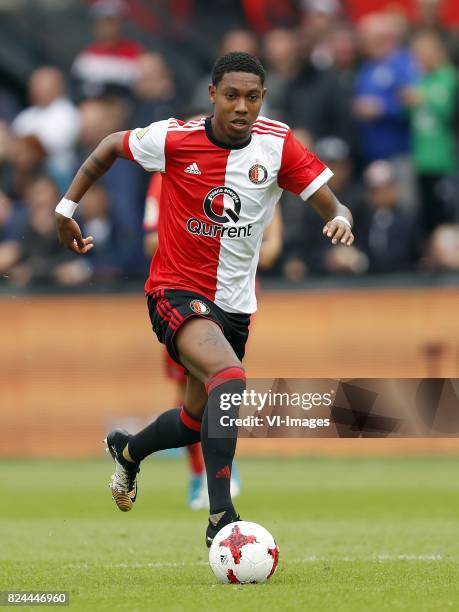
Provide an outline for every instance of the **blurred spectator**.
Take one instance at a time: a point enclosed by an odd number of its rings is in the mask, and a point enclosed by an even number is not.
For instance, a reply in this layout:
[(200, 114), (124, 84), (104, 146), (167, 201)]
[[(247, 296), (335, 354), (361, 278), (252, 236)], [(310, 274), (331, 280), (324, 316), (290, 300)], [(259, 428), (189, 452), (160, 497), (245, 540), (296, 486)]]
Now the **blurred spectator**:
[(34, 136), (40, 141), (48, 155), (47, 164), (49, 173), (63, 190), (71, 178), (75, 162), (74, 147), (78, 136), (79, 126), (79, 112), (67, 96), (64, 76), (58, 69), (51, 67), (42, 67), (33, 72), (29, 80), (29, 99), (31, 106), (20, 112), (12, 123), (12, 129), (19, 136)]
[(127, 6), (123, 0), (97, 0), (90, 9), (90, 14), (94, 21), (94, 30), (95, 42), (79, 53), (72, 66), (72, 73), (79, 83), (80, 97), (94, 97), (104, 95), (130, 95), (131, 87), (137, 75), (138, 59), (144, 51), (141, 45), (136, 41), (123, 38), (122, 33), (122, 19), (127, 10)]
[[(227, 31), (220, 44), (218, 55), (223, 55), (227, 53), (238, 51), (256, 55), (258, 54), (258, 42), (254, 34), (248, 30), (240, 29), (236, 29)], [(209, 99), (208, 88), (211, 81), (211, 73), (208, 73), (198, 81), (192, 94), (191, 101), (191, 106), (194, 108), (211, 109), (211, 105)]]
[[(284, 217), (286, 252), (284, 267), (284, 274), (291, 280), (295, 282), (303, 279), (307, 274), (318, 274), (331, 271), (336, 272), (334, 265), (329, 269), (329, 252), (337, 248), (330, 245), (324, 238), (322, 234), (324, 222), (310, 206), (301, 204), (296, 197), (286, 193), (282, 197)], [(362, 208), (362, 189), (360, 183), (353, 178), (353, 168), (349, 147), (345, 141), (337, 138), (325, 138), (317, 142), (313, 148), (315, 153), (330, 167), (334, 174), (329, 183), (330, 187), (334, 192), (339, 200), (349, 207), (353, 215), (357, 234)], [(303, 133), (295, 131), (295, 135), (307, 146)]]
[(31, 135), (29, 136), (17, 137), (12, 140), (9, 160), (6, 166), (5, 180), (3, 184), (3, 189), (14, 199), (22, 199), (26, 190), (34, 179), (43, 172), (47, 154), (41, 142), (36, 136)]
[(131, 123), (136, 126), (146, 126), (153, 122), (176, 116), (179, 105), (173, 76), (163, 57), (158, 53), (143, 54), (139, 59), (137, 76), (133, 86), (133, 91), (136, 103), (134, 117)]
[(346, 92), (350, 100), (353, 94), (355, 76), (359, 58), (358, 55), (356, 31), (349, 26), (341, 23), (334, 27), (330, 32), (327, 40), (333, 60), (333, 64), (339, 79), (341, 85)]
[(9, 125), (6, 121), (0, 120), (0, 189), (10, 195), (12, 195), (12, 185), (13, 183), (11, 175), (11, 163), (13, 155), (13, 144), (15, 140)]
[[(300, 3), (296, 0), (260, 0), (242, 0), (241, 4), (244, 10), (245, 18), (253, 31), (259, 34), (264, 34), (272, 29), (280, 27), (294, 27), (298, 22), (300, 16), (298, 8)], [(232, 2), (233, 6), (239, 4), (238, 2)]]
[[(138, 165), (129, 160), (119, 159), (116, 164), (97, 182), (106, 189), (108, 196), (108, 203), (117, 236), (123, 236), (118, 245), (119, 264), (126, 273), (142, 276), (145, 263), (142, 251), (141, 234), (143, 207), (143, 194), (145, 193), (148, 176)], [(81, 120), (80, 147), (80, 162), (82, 163), (102, 139), (111, 133), (126, 129), (128, 107), (121, 99), (113, 97), (87, 100), (80, 104)]]
[(361, 183), (354, 178), (353, 171), (353, 163), (350, 154), (350, 149), (347, 143), (339, 138), (330, 137), (317, 141), (314, 147), (314, 151), (327, 165), (332, 170), (333, 175), (328, 184), (340, 201), (346, 204), (352, 212), (355, 221), (360, 213), (362, 204), (362, 188)]
[(343, 23), (338, 23), (330, 32), (327, 41), (333, 60), (333, 67), (340, 85), (342, 93), (342, 103), (345, 107), (346, 114), (349, 118), (348, 136), (347, 140), (351, 150), (352, 156), (357, 158), (359, 155), (359, 147), (357, 130), (355, 123), (352, 119), (352, 107), (354, 92), (354, 86), (359, 59), (357, 44), (357, 37), (354, 29)]
[(364, 178), (366, 188), (367, 206), (363, 212), (357, 243), (368, 257), (370, 273), (390, 273), (409, 270), (413, 268), (416, 257), (416, 241), (417, 229), (412, 217), (401, 202), (401, 190), (396, 175), (395, 166), (392, 162), (382, 161), (374, 161), (365, 171)]
[(88, 191), (82, 200), (79, 210), (79, 219), (84, 230), (84, 235), (90, 235), (94, 237), (94, 241), (95, 247), (89, 253), (89, 260), (93, 268), (93, 276), (106, 279), (115, 277), (120, 274), (120, 269), (118, 261), (118, 253), (117, 244), (120, 237), (116, 236), (113, 220), (110, 215), (109, 206), (108, 195), (105, 189), (101, 185), (96, 184)]
[(96, 147), (99, 142), (106, 136), (115, 131), (125, 129), (128, 113), (128, 107), (121, 99), (114, 97), (104, 97), (85, 100), (79, 104), (79, 108), (81, 119), (81, 123), (79, 139), (79, 144), (83, 147), (84, 152), (88, 152)]
[(412, 166), (409, 158), (410, 142), (409, 126), (403, 102), (403, 94), (416, 83), (418, 74), (412, 54), (401, 44), (402, 31), (392, 16), (386, 13), (374, 13), (368, 15), (361, 20), (358, 27), (363, 51), (367, 58), (358, 70), (355, 86), (354, 113), (358, 123), (361, 150), (365, 164), (381, 158), (396, 161), (398, 178), (403, 186), (402, 200), (407, 204), (414, 205), (415, 199), (415, 181)]
[(411, 33), (411, 24), (407, 13), (401, 5), (389, 3), (384, 8), (384, 13), (391, 21), (394, 32), (402, 47), (407, 47)]
[(263, 40), (263, 53), (266, 65), (266, 79), (265, 84), (268, 92), (269, 106), (272, 111), (272, 116), (278, 119), (282, 119), (284, 114), (284, 104), (287, 93), (287, 84), (299, 73), (301, 66), (301, 59), (298, 32), (294, 30), (280, 28), (272, 30), (266, 34)]
[(432, 29), (442, 26), (439, 18), (439, 10), (444, 2), (441, 0), (416, 0), (417, 8), (418, 24), (423, 27)]
[(439, 182), (436, 195), (441, 199), (443, 204), (444, 218), (448, 220), (448, 222), (459, 223), (459, 168), (457, 167), (452, 175), (445, 177)]
[(6, 194), (0, 191), (0, 274), (7, 278), (9, 269), (19, 260), (20, 254), (20, 240), (25, 220), (24, 210), (20, 206), (15, 204)]
[(307, 47), (307, 53), (313, 66), (319, 70), (330, 68), (334, 62), (333, 52), (328, 43), (329, 36), (333, 29), (338, 24), (338, 17), (340, 13), (340, 4), (338, 0), (303, 0), (303, 14), (301, 27), (302, 39)]
[(235, 51), (242, 51), (247, 53), (256, 55), (258, 52), (258, 42), (256, 37), (251, 31), (243, 29), (232, 29), (225, 33), (220, 46), (220, 56)]
[(456, 30), (447, 29), (442, 22), (443, 17), (442, 13), (446, 3), (445, 0), (416, 0), (417, 8), (417, 28), (427, 29), (436, 32), (443, 42), (446, 47), (448, 54), (456, 65), (459, 65), (459, 41)]
[[(435, 270), (455, 270), (459, 216), (459, 159), (456, 143), (459, 114), (458, 75), (452, 62), (459, 62), (459, 37), (446, 23), (446, 0), (414, 0), (406, 15), (397, 2), (385, 3), (381, 13), (370, 13), (370, 3), (335, 0), (240, 0), (209, 0), (148, 3), (131, 0), (90, 0), (95, 42), (79, 54), (71, 68), (85, 92), (77, 110), (67, 98), (63, 76), (57, 69), (44, 66), (31, 75), (29, 85), (30, 107), (17, 115), (13, 124), (11, 109), (18, 106), (8, 89), (0, 89), (0, 274), (13, 268), (17, 283), (34, 277), (21, 246), (28, 200), (36, 201), (34, 186), (43, 174), (51, 175), (61, 189), (67, 184), (68, 168), (73, 170), (108, 133), (183, 114), (193, 107), (211, 110), (208, 95), (209, 74), (199, 80), (217, 53), (240, 50), (264, 56), (268, 96), (261, 113), (292, 124), (298, 137), (330, 166), (334, 173), (329, 185), (354, 214), (357, 242), (352, 248), (330, 247), (321, 232), (323, 223), (312, 209), (287, 192), (282, 199), (284, 242), (283, 266), (286, 277), (296, 281), (312, 274), (407, 270), (413, 268), (422, 227), (425, 265)], [(143, 276), (146, 267), (142, 252), (141, 219), (148, 175), (130, 161), (120, 160), (80, 204), (79, 219), (86, 233), (95, 234), (95, 247), (83, 263), (67, 256), (47, 279), (69, 285), (96, 277), (108, 279)], [(148, 53), (135, 41), (122, 37), (128, 9), (131, 29), (144, 38), (147, 32), (156, 32)], [(84, 22), (75, 25), (71, 47), (88, 35)], [(17, 75), (7, 81), (18, 100), (25, 95)], [(346, 17), (355, 4), (353, 15), (368, 14), (355, 27)], [(415, 208), (400, 210), (408, 202), (421, 204), (419, 228)], [(27, 231), (38, 227), (40, 215), (31, 213)], [(361, 185), (361, 172), (368, 165), (364, 189)], [(172, 14), (177, 23), (165, 31)], [(412, 17), (410, 34), (406, 16)], [(41, 192), (52, 191), (42, 183)], [(43, 50), (43, 59), (53, 50)], [(148, 14), (151, 23), (141, 21)]]
[[(212, 45), (219, 45), (226, 31), (247, 27), (245, 26), (246, 19), (244, 13), (243, 0), (236, 1), (232, 0), (194, 0), (194, 20), (195, 38), (203, 38), (210, 41)], [(253, 0), (247, 1), (253, 5)], [(212, 61), (216, 58), (212, 57)]]
[(43, 176), (33, 181), (25, 192), (25, 200), (28, 216), (23, 232), (22, 239), (20, 243), (20, 258), (18, 263), (11, 269), (10, 278), (14, 285), (24, 286), (34, 281), (44, 283), (55, 282), (60, 264), (69, 259), (69, 255), (64, 251), (58, 241), (55, 228), (54, 215), (54, 209), (59, 196), (56, 184), (49, 177)]
[[(306, 203), (299, 201), (298, 197), (289, 192), (284, 192), (282, 196), (283, 240), (284, 249), (282, 261), (283, 265), (283, 273), (286, 278), (292, 282), (301, 282), (310, 272), (306, 263), (307, 237), (303, 234), (307, 227), (304, 223), (304, 219), (308, 213), (309, 207)], [(308, 149), (312, 150), (312, 138), (308, 131), (300, 128), (294, 130), (295, 137)]]
[(418, 87), (405, 93), (405, 99), (411, 110), (412, 140), (412, 147), (414, 164), (417, 171), (422, 209), (422, 225), (424, 236), (428, 236), (436, 226), (448, 220), (441, 192), (441, 182), (444, 177), (453, 174), (458, 166), (456, 123), (458, 103), (458, 72), (449, 62), (444, 44), (437, 34), (426, 31), (417, 35), (413, 42), (413, 50), (423, 73)]
[(360, 218), (355, 246), (344, 248), (340, 245), (326, 252), (325, 267), (329, 272), (336, 274), (387, 273), (404, 272), (413, 268), (416, 260), (416, 228), (413, 223), (412, 217), (401, 203), (401, 193), (394, 166), (391, 162), (380, 160), (369, 165), (364, 175), (367, 202)]
[(459, 271), (459, 224), (445, 224), (437, 227), (432, 234), (429, 245), (428, 260), (429, 267), (434, 271)]
[(341, 85), (336, 72), (334, 68), (318, 67), (317, 63), (312, 63), (313, 38), (302, 36), (301, 62), (292, 64), (296, 69), (284, 87), (285, 94), (283, 103), (284, 113), (283, 120), (294, 128), (304, 128), (316, 139), (331, 136), (339, 137), (349, 142), (352, 134), (352, 123), (349, 111), (349, 96)]
[(327, 250), (324, 260), (324, 267), (331, 275), (360, 275), (368, 272), (369, 264), (368, 258), (365, 253), (354, 245), (347, 247), (339, 244), (333, 249)]
[(57, 280), (63, 285), (74, 284), (86, 281), (91, 278), (100, 281), (109, 281), (121, 276), (121, 270), (118, 261), (117, 239), (113, 222), (109, 213), (108, 198), (106, 190), (96, 183), (85, 195), (78, 209), (78, 221), (84, 236), (92, 236), (94, 240), (94, 247), (84, 258), (80, 258), (61, 264), (55, 272)]
[(19, 111), (19, 106), (18, 101), (11, 91), (4, 87), (0, 86), (0, 120), (5, 120), (11, 122)]
[(417, 74), (413, 59), (407, 50), (401, 46), (398, 32), (393, 26), (393, 19), (383, 13), (366, 15), (359, 24), (359, 33), (363, 51), (367, 58), (359, 69), (356, 79), (355, 89), (354, 112), (359, 125), (361, 146), (364, 157), (367, 162), (377, 159), (390, 159), (396, 156), (409, 154), (409, 131), (408, 124), (404, 116), (401, 96), (405, 90), (416, 82)]

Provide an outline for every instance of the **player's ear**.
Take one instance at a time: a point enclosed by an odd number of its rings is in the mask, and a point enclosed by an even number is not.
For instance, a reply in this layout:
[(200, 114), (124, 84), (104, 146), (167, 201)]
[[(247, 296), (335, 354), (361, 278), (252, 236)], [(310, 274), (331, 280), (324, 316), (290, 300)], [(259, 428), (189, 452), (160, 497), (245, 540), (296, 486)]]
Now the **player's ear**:
[(264, 100), (267, 90), (268, 89), (264, 88), (262, 90), (262, 100)]
[(216, 91), (216, 86), (212, 84), (210, 84), (209, 87), (208, 92), (209, 90), (209, 96), (210, 100), (212, 103), (213, 104), (215, 103)]

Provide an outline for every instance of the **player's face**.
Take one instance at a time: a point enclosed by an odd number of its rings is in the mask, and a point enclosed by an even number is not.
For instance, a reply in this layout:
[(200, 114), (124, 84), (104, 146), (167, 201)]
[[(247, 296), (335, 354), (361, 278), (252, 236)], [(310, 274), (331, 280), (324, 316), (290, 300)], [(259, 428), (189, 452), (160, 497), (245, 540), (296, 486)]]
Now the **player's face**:
[(229, 72), (224, 74), (217, 86), (211, 85), (209, 89), (210, 98), (214, 106), (214, 116), (212, 122), (212, 126), (216, 137), (224, 142), (235, 143), (242, 142), (248, 139), (252, 126), (259, 114), (265, 93), (259, 76), (251, 73), (237, 72)]

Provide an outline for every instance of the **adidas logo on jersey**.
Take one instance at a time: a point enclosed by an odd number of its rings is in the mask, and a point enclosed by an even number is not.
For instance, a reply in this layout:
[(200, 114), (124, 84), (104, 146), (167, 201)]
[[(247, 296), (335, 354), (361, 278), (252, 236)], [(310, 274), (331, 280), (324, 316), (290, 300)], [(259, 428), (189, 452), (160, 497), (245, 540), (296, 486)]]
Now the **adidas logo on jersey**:
[(188, 166), (184, 171), (186, 173), (198, 175), (202, 174), (198, 166), (194, 161), (193, 163)]

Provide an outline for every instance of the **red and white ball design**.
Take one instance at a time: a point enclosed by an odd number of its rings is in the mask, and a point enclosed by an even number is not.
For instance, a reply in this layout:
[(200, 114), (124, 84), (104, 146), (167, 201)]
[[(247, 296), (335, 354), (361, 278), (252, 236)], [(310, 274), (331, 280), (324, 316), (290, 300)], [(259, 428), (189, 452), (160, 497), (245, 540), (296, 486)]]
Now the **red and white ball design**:
[(276, 570), (278, 562), (279, 549), (272, 535), (263, 527), (256, 523), (244, 521), (237, 521), (222, 528), (215, 537), (209, 551), (209, 562), (213, 572), (219, 581), (225, 583), (261, 583), (269, 580)]

